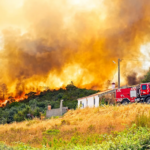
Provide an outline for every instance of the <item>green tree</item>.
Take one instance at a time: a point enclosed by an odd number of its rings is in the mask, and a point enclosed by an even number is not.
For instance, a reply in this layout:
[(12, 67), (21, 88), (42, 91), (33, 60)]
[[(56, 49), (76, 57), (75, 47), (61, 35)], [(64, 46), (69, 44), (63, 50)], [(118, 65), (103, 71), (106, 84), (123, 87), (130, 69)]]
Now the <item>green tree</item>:
[(27, 114), (31, 113), (31, 110), (29, 106), (25, 106), (27, 107), (23, 109), (24, 110), (18, 111), (18, 113), (14, 115), (14, 120), (19, 122), (25, 120), (27, 118)]
[(19, 111), (18, 113), (14, 115), (14, 120), (18, 122), (23, 121), (25, 118), (24, 119), (25, 115), (24, 116), (23, 111)]
[(33, 113), (34, 116), (36, 117), (40, 117), (41, 113), (40, 115), (40, 109), (38, 108), (36, 108)]
[(146, 74), (142, 80), (142, 83), (145, 83), (150, 82), (150, 69)]
[(77, 89), (77, 88), (71, 80), (71, 83), (66, 86), (66, 90), (69, 91)]

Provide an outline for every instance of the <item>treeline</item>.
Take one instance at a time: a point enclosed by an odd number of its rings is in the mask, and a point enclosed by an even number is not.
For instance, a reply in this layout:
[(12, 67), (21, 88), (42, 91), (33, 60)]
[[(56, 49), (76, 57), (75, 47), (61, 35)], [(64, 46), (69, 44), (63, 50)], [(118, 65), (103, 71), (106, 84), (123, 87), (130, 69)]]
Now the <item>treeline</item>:
[(47, 106), (50, 105), (51, 105), (52, 109), (55, 108), (59, 108), (60, 106), (60, 100), (63, 99), (63, 106), (65, 106), (69, 108), (70, 109), (75, 109), (77, 106), (77, 98), (78, 98), (90, 95), (98, 92), (99, 91), (84, 89), (78, 88), (72, 84), (70, 84), (66, 86), (66, 89), (53, 90), (49, 90), (41, 92), (39, 95), (35, 95), (37, 94), (33, 92), (28, 93), (28, 99), (26, 99), (23, 101), (19, 102), (7, 103), (6, 107), (0, 108), (0, 124), (10, 123), (15, 121), (19, 122), (24, 120), (27, 119), (31, 119), (35, 117), (39, 117), (38, 118), (42, 115), (40, 114), (44, 115), (46, 114)]

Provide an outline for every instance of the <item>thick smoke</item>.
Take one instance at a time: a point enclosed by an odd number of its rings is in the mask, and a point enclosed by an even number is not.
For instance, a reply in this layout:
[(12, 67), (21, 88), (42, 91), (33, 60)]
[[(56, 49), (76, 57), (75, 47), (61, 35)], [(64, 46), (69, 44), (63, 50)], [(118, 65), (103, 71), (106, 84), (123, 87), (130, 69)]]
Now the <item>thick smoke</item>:
[(127, 84), (131, 86), (132, 85), (136, 85), (140, 83), (142, 78), (143, 77), (137, 77), (137, 73), (134, 72), (130, 74), (127, 76)]
[[(134, 58), (141, 57), (140, 48), (141, 45), (149, 42), (150, 30), (150, 0), (107, 0), (103, 1), (95, 0), (82, 1), (79, 3), (75, 3), (75, 0), (57, 0), (53, 1), (43, 0), (24, 0), (19, 8), (17, 8), (15, 13), (18, 17), (18, 21), (13, 12), (14, 21), (12, 26), (7, 27), (5, 26), (1, 27), (3, 39), (3, 47), (0, 53), (0, 68), (1, 72), (0, 77), (0, 83), (5, 83), (8, 87), (8, 92), (16, 92), (17, 88), (19, 91), (30, 90), (31, 86), (35, 91), (41, 87), (57, 88), (62, 87), (73, 81), (76, 86), (81, 87), (91, 88), (93, 87), (98, 89), (103, 88), (106, 80), (111, 80), (117, 66), (111, 62), (113, 61), (117, 61), (118, 58)], [(141, 68), (141, 63), (133, 62), (127, 61), (122, 61), (121, 63), (122, 77), (127, 72), (131, 71), (133, 66), (137, 66), (136, 69)]]

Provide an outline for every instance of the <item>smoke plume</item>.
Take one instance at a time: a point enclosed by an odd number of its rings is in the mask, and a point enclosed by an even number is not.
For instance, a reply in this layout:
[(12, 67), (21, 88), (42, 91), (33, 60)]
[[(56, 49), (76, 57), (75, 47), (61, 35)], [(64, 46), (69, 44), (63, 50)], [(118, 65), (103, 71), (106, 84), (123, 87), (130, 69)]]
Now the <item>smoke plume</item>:
[(131, 85), (129, 86), (139, 84), (141, 81), (142, 77), (137, 77), (137, 73), (134, 72), (130, 74), (127, 76), (127, 85)]
[(117, 60), (119, 58), (124, 60), (121, 63), (121, 69), (122, 83), (126, 81), (123, 80), (126, 72), (139, 69), (143, 66), (141, 62), (133, 62), (129, 59), (143, 57), (140, 51), (141, 45), (148, 43), (150, 38), (150, 0), (94, 0), (56, 0), (52, 1), (46, 0), (14, 0), (14, 3), (10, 4), (8, 0), (3, 0), (0, 3), (0, 7), (2, 10), (0, 16), (1, 43), (0, 58), (0, 82), (1, 84), (5, 83), (8, 88), (8, 93), (18, 93), (15, 91), (25, 91), (43, 89), (44, 87), (55, 88), (63, 87), (72, 81), (78, 87), (102, 89), (107, 81), (112, 79), (116, 71), (117, 65), (112, 62)]

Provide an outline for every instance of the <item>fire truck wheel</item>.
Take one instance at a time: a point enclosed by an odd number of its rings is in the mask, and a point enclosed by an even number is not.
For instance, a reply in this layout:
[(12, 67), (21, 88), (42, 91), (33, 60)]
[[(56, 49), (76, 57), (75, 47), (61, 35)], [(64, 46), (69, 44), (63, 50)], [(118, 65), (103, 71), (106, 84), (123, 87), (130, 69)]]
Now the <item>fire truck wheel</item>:
[(150, 98), (149, 96), (146, 100), (147, 104), (150, 104)]
[(128, 99), (124, 99), (121, 103), (122, 105), (126, 105), (129, 104), (129, 100)]

